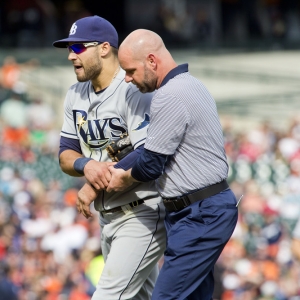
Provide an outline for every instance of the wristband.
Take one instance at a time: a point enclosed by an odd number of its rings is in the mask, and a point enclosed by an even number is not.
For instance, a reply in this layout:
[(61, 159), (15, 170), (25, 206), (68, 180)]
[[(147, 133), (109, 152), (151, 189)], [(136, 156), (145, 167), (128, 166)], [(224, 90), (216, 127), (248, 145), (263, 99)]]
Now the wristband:
[(73, 165), (74, 170), (78, 173), (82, 175), (84, 175), (84, 168), (87, 163), (91, 160), (92, 160), (92, 158), (88, 158), (82, 157), (84, 158), (80, 158), (76, 159)]

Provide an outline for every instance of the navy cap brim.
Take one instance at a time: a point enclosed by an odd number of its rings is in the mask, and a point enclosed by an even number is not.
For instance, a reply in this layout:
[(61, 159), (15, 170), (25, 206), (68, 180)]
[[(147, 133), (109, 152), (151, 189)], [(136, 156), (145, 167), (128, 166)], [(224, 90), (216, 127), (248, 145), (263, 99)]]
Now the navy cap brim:
[(78, 38), (67, 38), (65, 39), (60, 40), (53, 42), (52, 46), (53, 45), (54, 47), (61, 48), (66, 48), (69, 43), (72, 42), (70, 43), (81, 42), (79, 43), (86, 42), (95, 42), (95, 40), (92, 41), (90, 40)]

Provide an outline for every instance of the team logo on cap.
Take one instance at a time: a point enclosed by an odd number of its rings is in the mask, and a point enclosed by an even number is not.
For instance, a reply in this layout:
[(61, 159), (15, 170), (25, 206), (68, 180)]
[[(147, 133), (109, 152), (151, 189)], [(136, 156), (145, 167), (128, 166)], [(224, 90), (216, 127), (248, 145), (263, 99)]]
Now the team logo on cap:
[(76, 23), (74, 23), (71, 28), (69, 34), (70, 35), (72, 35), (76, 33), (77, 26)]

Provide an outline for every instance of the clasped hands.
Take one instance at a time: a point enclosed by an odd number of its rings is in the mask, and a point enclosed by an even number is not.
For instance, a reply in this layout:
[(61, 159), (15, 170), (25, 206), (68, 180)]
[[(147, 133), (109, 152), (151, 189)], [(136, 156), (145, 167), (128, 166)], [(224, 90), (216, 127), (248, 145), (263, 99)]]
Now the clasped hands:
[(84, 173), (87, 181), (79, 191), (76, 203), (77, 211), (83, 215), (87, 219), (93, 216), (90, 210), (90, 205), (96, 198), (98, 194), (101, 190), (105, 190), (107, 192), (117, 191), (118, 192), (122, 191), (131, 185), (135, 181), (131, 176), (131, 170), (125, 171), (122, 169), (117, 169), (113, 166), (117, 163), (109, 162), (99, 162), (94, 160), (90, 160), (86, 165), (84, 169)]

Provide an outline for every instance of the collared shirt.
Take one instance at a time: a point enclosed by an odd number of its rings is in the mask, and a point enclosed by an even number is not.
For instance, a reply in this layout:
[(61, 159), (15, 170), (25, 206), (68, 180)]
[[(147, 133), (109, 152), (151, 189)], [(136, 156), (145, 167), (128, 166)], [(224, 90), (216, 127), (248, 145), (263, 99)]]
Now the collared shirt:
[(204, 84), (189, 73), (187, 64), (182, 64), (170, 71), (164, 79), (160, 87), (157, 91), (152, 100), (150, 110), (150, 124), (148, 130), (146, 142), (144, 148), (151, 151), (169, 156), (162, 175), (156, 181), (159, 192), (165, 197), (175, 197), (219, 182), (226, 178), (228, 173), (228, 166), (224, 146), (223, 133), (217, 111), (216, 103)]

